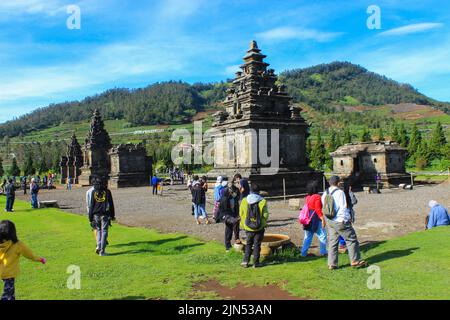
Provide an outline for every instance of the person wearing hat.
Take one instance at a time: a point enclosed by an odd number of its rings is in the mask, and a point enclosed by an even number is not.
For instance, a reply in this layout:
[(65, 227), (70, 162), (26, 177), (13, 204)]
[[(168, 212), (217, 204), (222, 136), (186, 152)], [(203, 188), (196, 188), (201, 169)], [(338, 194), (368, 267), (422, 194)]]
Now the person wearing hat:
[(431, 228), (442, 226), (446, 226), (450, 225), (450, 216), (447, 209), (440, 205), (440, 204), (433, 200), (429, 201), (429, 207), (431, 208), (429, 216), (427, 216), (426, 221), (426, 229), (433, 229)]
[(361, 259), (359, 244), (356, 233), (352, 225), (350, 212), (348, 208), (346, 196), (343, 190), (339, 189), (338, 185), (340, 181), (339, 176), (332, 176), (329, 181), (330, 187), (326, 190), (322, 196), (323, 212), (326, 218), (327, 233), (329, 238), (328, 253), (328, 266), (330, 270), (337, 269), (338, 267), (338, 260), (339, 236), (342, 236), (346, 243), (350, 260), (353, 267), (363, 267), (367, 266), (367, 263)]

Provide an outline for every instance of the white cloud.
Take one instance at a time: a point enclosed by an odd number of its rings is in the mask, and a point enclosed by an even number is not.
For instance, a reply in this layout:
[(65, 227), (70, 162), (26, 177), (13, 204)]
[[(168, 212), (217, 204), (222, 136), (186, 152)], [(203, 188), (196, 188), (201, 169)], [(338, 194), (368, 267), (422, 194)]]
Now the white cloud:
[(26, 13), (29, 14), (39, 14), (44, 13), (48, 15), (53, 15), (63, 10), (64, 1), (58, 0), (2, 0), (0, 3), (0, 13), (7, 14), (14, 14), (14, 15)]
[(237, 71), (241, 71), (240, 66), (241, 65), (234, 65), (226, 67), (224, 74), (228, 76), (232, 75), (234, 76)]
[(443, 27), (445, 25), (442, 23), (420, 23), (418, 24), (412, 24), (392, 29), (379, 33), (380, 36), (398, 36), (416, 33), (422, 32)]
[(338, 37), (344, 33), (338, 32), (325, 32), (317, 30), (304, 28), (286, 27), (279, 27), (263, 32), (256, 34), (257, 37), (267, 41), (273, 41), (298, 40), (314, 40), (320, 42), (325, 42), (330, 41)]

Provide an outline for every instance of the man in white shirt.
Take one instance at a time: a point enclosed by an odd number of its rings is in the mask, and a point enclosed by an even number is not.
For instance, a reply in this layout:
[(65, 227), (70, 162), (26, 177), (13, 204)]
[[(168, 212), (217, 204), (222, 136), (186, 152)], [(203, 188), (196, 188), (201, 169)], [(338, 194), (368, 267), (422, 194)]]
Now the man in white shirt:
[[(338, 176), (332, 176), (329, 181), (330, 187), (326, 190), (322, 196), (322, 202), (324, 209), (324, 216), (326, 217), (326, 221), (329, 245), (328, 256), (328, 265), (330, 270), (338, 268), (338, 260), (339, 236), (343, 237), (347, 245), (350, 260), (353, 267), (363, 267), (367, 265), (367, 263), (361, 259), (359, 244), (356, 234), (351, 222), (350, 210), (348, 209), (346, 195), (338, 186), (340, 179)], [(328, 214), (326, 207), (326, 197), (328, 193), (333, 198), (334, 213), (334, 217), (327, 216)]]

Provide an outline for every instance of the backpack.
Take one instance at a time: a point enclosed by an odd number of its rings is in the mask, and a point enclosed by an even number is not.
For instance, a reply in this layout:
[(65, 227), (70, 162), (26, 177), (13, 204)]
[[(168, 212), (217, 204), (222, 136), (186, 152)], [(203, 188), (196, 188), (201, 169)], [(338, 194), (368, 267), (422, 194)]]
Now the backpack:
[(223, 195), (220, 198), (217, 215), (216, 218), (216, 223), (220, 222), (225, 221), (226, 215), (227, 217), (231, 213), (230, 195), (228, 191), (225, 191)]
[(310, 224), (315, 212), (314, 210), (310, 210), (307, 204), (307, 201), (305, 201), (305, 204), (301, 210), (298, 219), (300, 224), (307, 226)]
[(332, 196), (333, 194), (337, 189), (330, 193), (328, 188), (326, 191), (326, 194), (324, 200), (324, 206), (323, 211), (325, 216), (329, 219), (331, 219), (331, 220), (335, 218), (337, 213), (336, 212), (334, 204), (334, 200)]
[(248, 212), (245, 223), (247, 227), (251, 229), (256, 230), (260, 229), (262, 225), (261, 212), (259, 207), (259, 203), (258, 202), (253, 204), (248, 204)]

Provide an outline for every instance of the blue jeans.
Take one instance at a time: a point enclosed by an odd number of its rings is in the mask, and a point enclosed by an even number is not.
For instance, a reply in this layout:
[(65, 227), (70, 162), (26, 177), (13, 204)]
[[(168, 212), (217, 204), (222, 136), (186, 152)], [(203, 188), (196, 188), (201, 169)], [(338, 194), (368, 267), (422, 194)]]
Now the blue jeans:
[(31, 196), (31, 202), (32, 208), (36, 209), (38, 208), (38, 204), (37, 193), (32, 193)]
[(7, 196), (6, 199), (6, 208), (5, 208), (7, 212), (11, 212), (13, 208), (13, 206), (15, 199), (16, 198), (12, 197)]
[(98, 215), (94, 215), (94, 219), (95, 227), (97, 231), (97, 249), (99, 249), (99, 253), (105, 253), (106, 246), (107, 242), (109, 225), (110, 223), (110, 219), (108, 216), (102, 215), (103, 216)]
[(195, 219), (199, 219), (197, 218), (201, 215), (204, 217), (202, 218), (207, 218), (207, 214), (205, 208), (205, 204), (198, 204), (198, 205), (194, 203), (194, 213)]
[(346, 246), (346, 243), (343, 237), (341, 236), (339, 236), (339, 246), (344, 247)]
[(15, 300), (15, 279), (13, 278), (9, 278), (11, 279), (3, 279), (4, 285), (4, 289), (3, 294), (0, 300), (7, 301)]
[(327, 254), (327, 235), (326, 231), (322, 227), (321, 222), (318, 227), (316, 232), (311, 231), (307, 230), (304, 231), (305, 233), (304, 239), (302, 247), (302, 251), (301, 253), (304, 258), (307, 255), (309, 247), (310, 247), (313, 239), (314, 234), (316, 233), (318, 238), (320, 242), (320, 254), (323, 255)]

